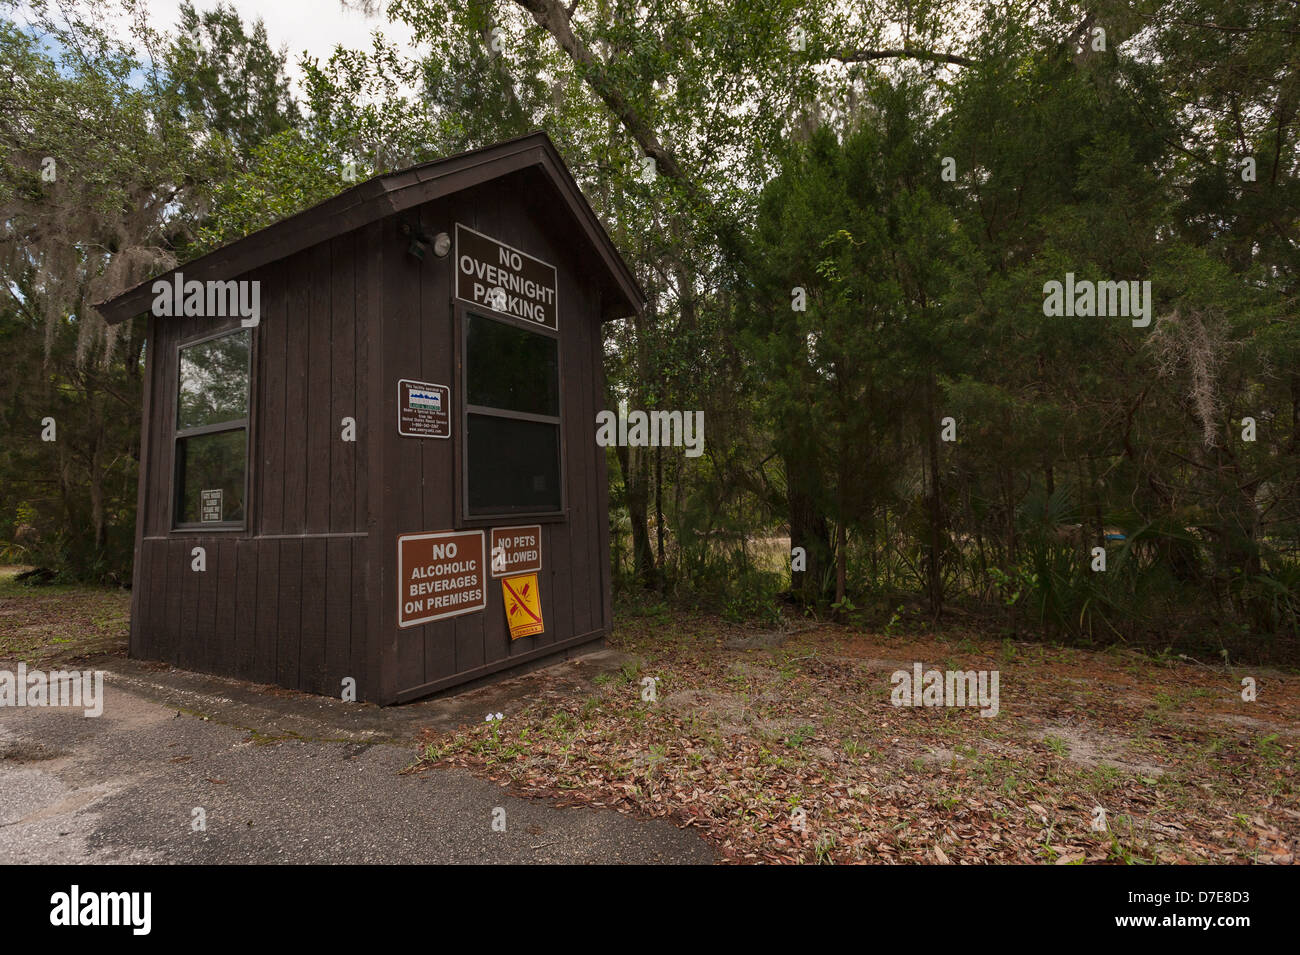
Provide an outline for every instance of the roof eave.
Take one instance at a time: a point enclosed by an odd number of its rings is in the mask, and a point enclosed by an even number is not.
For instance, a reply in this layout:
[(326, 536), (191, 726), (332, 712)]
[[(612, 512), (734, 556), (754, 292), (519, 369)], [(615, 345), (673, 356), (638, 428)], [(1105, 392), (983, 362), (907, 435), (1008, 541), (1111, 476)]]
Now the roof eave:
[(593, 246), (624, 303), (611, 302), (602, 315), (602, 321), (643, 312), (646, 298), (548, 136), (540, 131), (519, 138), (373, 178), (324, 201), (143, 282), (96, 307), (110, 325), (149, 311), (154, 283), (183, 270), (188, 280), (229, 279), (394, 214), (475, 184), (474, 170), (486, 164), (502, 165), (501, 176), (537, 165), (545, 170)]

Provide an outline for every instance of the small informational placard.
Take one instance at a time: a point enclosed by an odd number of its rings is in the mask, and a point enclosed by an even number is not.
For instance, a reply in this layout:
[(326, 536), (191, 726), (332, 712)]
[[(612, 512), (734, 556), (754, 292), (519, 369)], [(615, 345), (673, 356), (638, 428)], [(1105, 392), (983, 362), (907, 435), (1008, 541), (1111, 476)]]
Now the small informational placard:
[(536, 573), (502, 579), (501, 583), (505, 609), (512, 640), (545, 632)]
[(398, 540), (398, 626), (406, 628), (457, 615), (483, 610), (486, 606), (485, 537), (483, 530), (399, 535)]
[(491, 573), (494, 578), (520, 573), (540, 571), (542, 567), (541, 544), (541, 525), (493, 528), (490, 537)]
[(551, 329), (557, 329), (557, 272), (554, 266), (457, 223), (456, 228), (456, 296), (468, 302)]
[(450, 394), (448, 386), (402, 379), (399, 383), (398, 414), (399, 435), (422, 438), (449, 438), (451, 433)]
[(201, 522), (221, 522), (223, 510), (223, 489), (202, 489), (201, 494)]

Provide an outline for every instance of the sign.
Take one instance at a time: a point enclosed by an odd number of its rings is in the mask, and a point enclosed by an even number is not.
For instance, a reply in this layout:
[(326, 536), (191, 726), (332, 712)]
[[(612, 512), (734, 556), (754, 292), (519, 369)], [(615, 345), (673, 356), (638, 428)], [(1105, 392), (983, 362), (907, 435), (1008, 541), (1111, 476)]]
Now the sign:
[(450, 403), (450, 394), (448, 386), (401, 379), (399, 383), (398, 414), (398, 428), (400, 436), (448, 438), (451, 432)]
[(557, 329), (557, 273), (555, 267), (457, 223), (456, 228), (456, 297), (510, 316), (538, 324), (553, 330)]
[(502, 579), (503, 597), (507, 618), (512, 640), (544, 632), (539, 592), (536, 573)]
[(398, 536), (398, 626), (404, 628), (462, 614), (483, 610), (486, 606), (485, 550), (484, 531), (476, 530), (402, 535)]
[(541, 525), (493, 528), (490, 535), (491, 575), (496, 577), (525, 572), (541, 570)]
[(201, 522), (221, 522), (223, 507), (223, 489), (205, 489), (201, 492)]

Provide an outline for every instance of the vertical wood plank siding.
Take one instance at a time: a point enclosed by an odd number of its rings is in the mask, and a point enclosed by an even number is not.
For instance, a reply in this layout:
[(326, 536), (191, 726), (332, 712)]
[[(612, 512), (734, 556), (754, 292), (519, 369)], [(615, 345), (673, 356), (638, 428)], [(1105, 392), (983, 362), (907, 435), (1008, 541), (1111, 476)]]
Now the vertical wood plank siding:
[[(164, 660), (182, 667), (337, 696), (346, 677), (355, 678), (361, 695), (369, 679), (366, 640), (369, 555), (365, 547), (367, 508), (364, 461), (370, 429), (356, 386), (370, 377), (356, 294), (357, 236), (351, 233), (241, 277), (261, 281), (261, 323), (254, 329), (249, 424), (249, 473), (245, 529), (234, 531), (172, 530), (174, 447), (179, 345), (240, 325), (237, 319), (151, 318), (146, 360), (151, 372), (146, 388), (139, 520), (130, 645), (133, 656)], [(356, 418), (356, 442), (343, 442), (341, 418)], [(206, 572), (192, 571), (192, 549), (201, 546), (206, 552)]]
[[(238, 325), (238, 319), (150, 318), (131, 653), (185, 667), (334, 696), (354, 677), (359, 698), (385, 703), (416, 696), (604, 637), (610, 626), (607, 497), (604, 450), (594, 444), (595, 415), (603, 403), (601, 297), (568, 219), (557, 216), (553, 188), (540, 170), (529, 169), (462, 190), (331, 238), (238, 277), (261, 281), (262, 316), (253, 338), (246, 528), (232, 531), (172, 530), (178, 345)], [(401, 222), (452, 235), (457, 221), (549, 263), (557, 268), (565, 518), (542, 523), (542, 634), (510, 641), (499, 578), (486, 577), (487, 609), (407, 629), (397, 628), (396, 540), (399, 534), (488, 526), (462, 520), (456, 493), (462, 464), (460, 331), (453, 296), (454, 257), (409, 256)], [(414, 439), (397, 434), (397, 381), (403, 377), (451, 387), (452, 439)], [(191, 570), (191, 550), (206, 548), (206, 573)], [(355, 419), (355, 441), (342, 440), (345, 417)]]

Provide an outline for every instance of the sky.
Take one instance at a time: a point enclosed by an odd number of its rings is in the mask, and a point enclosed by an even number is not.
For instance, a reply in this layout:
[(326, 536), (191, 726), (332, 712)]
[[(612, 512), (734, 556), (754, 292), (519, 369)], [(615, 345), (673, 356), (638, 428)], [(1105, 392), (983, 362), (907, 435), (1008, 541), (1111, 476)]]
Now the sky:
[[(226, 0), (226, 4), (235, 8), (245, 22), (250, 24), (260, 17), (265, 23), (270, 43), (273, 48), (287, 47), (288, 57), (286, 67), (295, 95), (301, 95), (299, 60), (303, 51), (324, 62), (338, 43), (353, 48), (369, 48), (371, 32), (379, 28), (387, 38), (409, 48), (413, 31), (404, 24), (390, 22), (382, 14), (370, 18), (353, 9), (344, 8), (338, 0)], [(181, 0), (144, 0), (151, 26), (160, 31), (173, 31), (178, 23)], [(210, 10), (218, 5), (218, 0), (194, 0), (193, 4), (198, 11)], [(120, 37), (127, 41), (132, 40), (124, 20), (117, 24)], [(24, 17), (20, 11), (14, 19), (23, 23)], [(144, 49), (136, 49), (141, 57), (145, 56)]]

